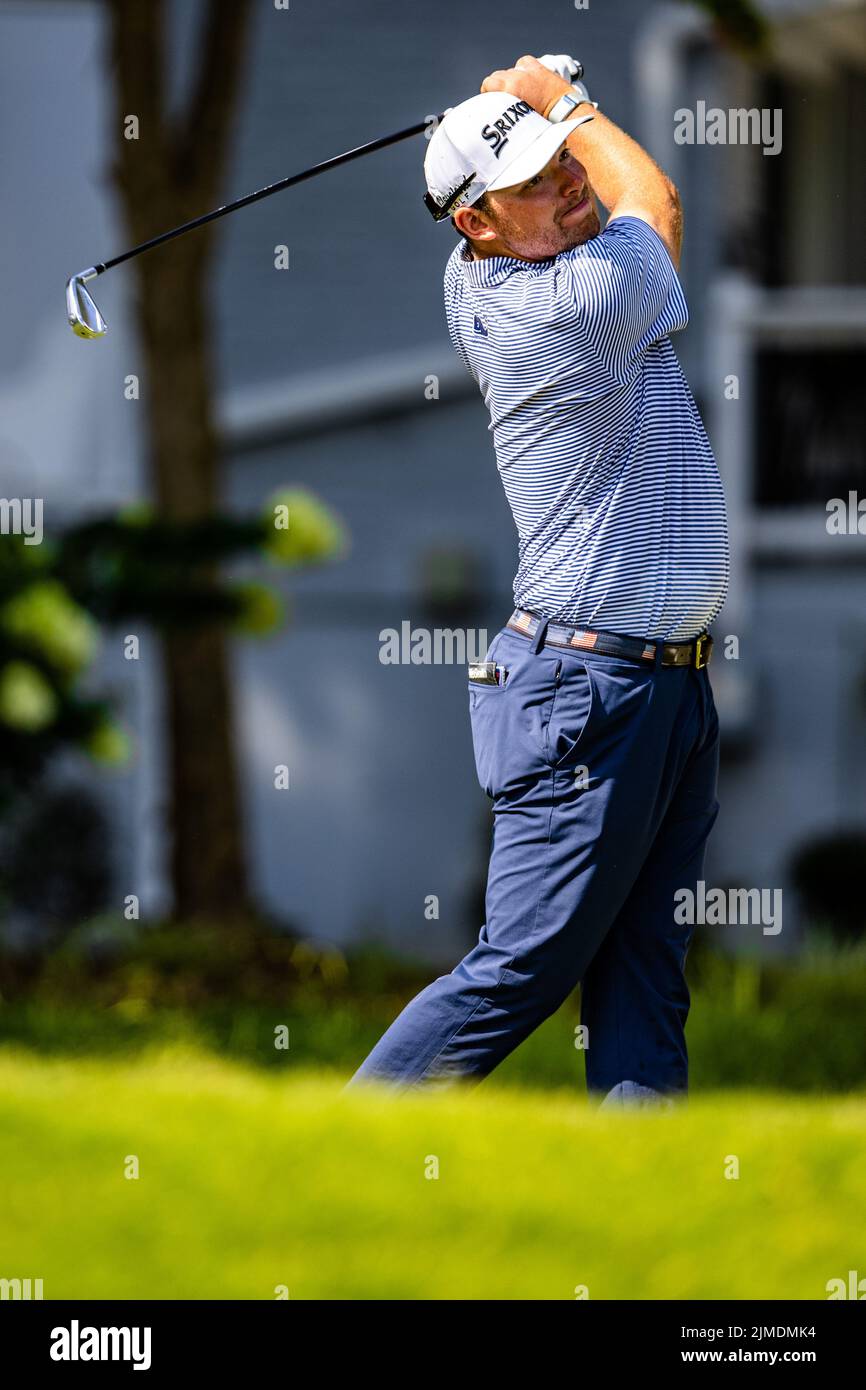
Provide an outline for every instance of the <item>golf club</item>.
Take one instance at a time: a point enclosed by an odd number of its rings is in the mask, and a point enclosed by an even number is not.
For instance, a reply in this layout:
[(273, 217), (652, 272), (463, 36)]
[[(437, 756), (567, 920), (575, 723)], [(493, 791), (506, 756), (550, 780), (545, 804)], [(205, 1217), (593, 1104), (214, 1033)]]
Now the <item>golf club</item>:
[[(301, 172), (283, 179), (167, 231), (107, 261), (98, 263), (70, 277), (66, 285), (67, 320), (76, 336), (88, 339), (99, 338), (107, 332), (107, 324), (86, 287), (87, 283), (112, 268), (168, 241), (331, 168), (423, 132), (430, 127), (430, 121), (423, 121), (396, 133), (374, 140), (317, 164)], [(445, 117), (443, 113), (435, 118), (437, 123)]]

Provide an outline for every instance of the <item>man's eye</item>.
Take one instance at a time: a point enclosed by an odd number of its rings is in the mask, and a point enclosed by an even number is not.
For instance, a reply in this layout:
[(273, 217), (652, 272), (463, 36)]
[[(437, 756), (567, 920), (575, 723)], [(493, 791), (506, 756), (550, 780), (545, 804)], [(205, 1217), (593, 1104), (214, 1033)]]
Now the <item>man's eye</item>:
[(540, 175), (537, 175), (525, 185), (526, 188), (530, 188), (540, 181)]

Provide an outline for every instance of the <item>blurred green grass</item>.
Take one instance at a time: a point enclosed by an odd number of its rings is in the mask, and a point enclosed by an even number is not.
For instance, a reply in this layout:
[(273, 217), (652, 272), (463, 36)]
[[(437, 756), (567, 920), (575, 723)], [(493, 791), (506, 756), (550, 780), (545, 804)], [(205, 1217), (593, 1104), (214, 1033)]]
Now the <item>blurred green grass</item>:
[[(124, 1058), (49, 1058), (15, 1047), (0, 1052), (0, 1178), (3, 1194), (0, 1276), (43, 1278), (45, 1298), (273, 1299), (282, 1284), (293, 1299), (567, 1299), (585, 1284), (592, 1299), (826, 1298), (826, 1281), (862, 1266), (862, 1217), (866, 1204), (866, 1095), (836, 1100), (756, 1094), (702, 1095), (671, 1112), (600, 1113), (572, 1089), (537, 1094), (490, 1082), (470, 1092), (400, 1097), (368, 1091), (343, 1093), (339, 1081), (300, 1069), (291, 1052), (282, 1054), (282, 1074), (251, 1068), (178, 1044)], [(124, 1178), (124, 1161), (133, 1153), (140, 1162), (139, 1180)], [(729, 1154), (739, 1157), (740, 1179), (724, 1179)], [(439, 1179), (426, 1178), (433, 1156), (439, 1162)]]

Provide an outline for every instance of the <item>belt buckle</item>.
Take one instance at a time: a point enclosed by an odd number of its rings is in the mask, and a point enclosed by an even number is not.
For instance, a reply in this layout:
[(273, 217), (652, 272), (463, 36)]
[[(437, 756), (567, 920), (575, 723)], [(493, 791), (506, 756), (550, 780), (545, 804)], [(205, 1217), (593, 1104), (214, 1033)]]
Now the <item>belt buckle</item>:
[(711, 657), (713, 645), (713, 638), (707, 633), (701, 635), (695, 639), (695, 667), (700, 670), (708, 665)]

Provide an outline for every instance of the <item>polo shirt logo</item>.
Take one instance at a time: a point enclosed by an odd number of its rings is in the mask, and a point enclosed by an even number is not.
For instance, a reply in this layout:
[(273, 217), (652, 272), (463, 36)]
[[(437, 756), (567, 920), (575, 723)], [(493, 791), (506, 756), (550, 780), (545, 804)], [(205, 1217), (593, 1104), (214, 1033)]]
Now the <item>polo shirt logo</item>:
[(474, 317), (474, 331), (484, 336), (489, 336), (487, 329), (480, 319), (477, 314)]

